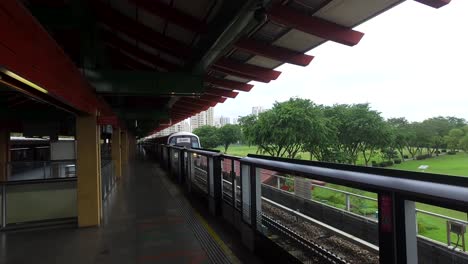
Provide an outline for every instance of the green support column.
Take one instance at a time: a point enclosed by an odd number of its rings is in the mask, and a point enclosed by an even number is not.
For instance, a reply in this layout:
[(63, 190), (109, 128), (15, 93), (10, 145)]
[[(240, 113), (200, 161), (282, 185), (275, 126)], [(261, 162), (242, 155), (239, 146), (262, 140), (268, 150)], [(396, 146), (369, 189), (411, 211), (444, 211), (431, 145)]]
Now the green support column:
[(76, 118), (77, 157), (77, 192), (78, 214), (78, 223), (79, 227), (84, 227), (99, 226), (101, 218), (101, 170), (100, 135), (100, 131), (96, 116), (81, 116)]
[(10, 150), (9, 146), (10, 136), (9, 130), (5, 128), (0, 128), (0, 181), (7, 181), (8, 177), (8, 163), (10, 160)]
[(112, 140), (112, 146), (111, 144), (112, 150), (112, 158), (114, 162), (114, 164), (115, 174), (118, 179), (120, 179), (122, 175), (122, 163), (121, 142), (121, 132), (120, 128), (115, 128), (113, 129)]

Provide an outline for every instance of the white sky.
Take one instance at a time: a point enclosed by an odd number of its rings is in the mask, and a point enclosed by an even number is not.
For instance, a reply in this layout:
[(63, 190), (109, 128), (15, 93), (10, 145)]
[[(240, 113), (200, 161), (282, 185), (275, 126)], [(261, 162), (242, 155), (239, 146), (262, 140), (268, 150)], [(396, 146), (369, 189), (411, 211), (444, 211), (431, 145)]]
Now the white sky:
[(355, 28), (365, 34), (360, 43), (354, 47), (328, 42), (310, 51), (315, 57), (308, 67), (303, 67), (285, 64), (277, 69), (283, 72), (278, 79), (267, 84), (254, 82), (255, 87), (248, 93), (242, 92), (234, 99), (229, 99), (215, 107), (215, 115), (233, 117), (249, 115), (253, 106), (262, 106), (270, 109), (275, 101), (284, 101), (294, 96), (310, 99), (319, 104), (331, 105), (337, 103), (370, 103), (372, 108), (382, 113), (385, 118), (405, 116), (409, 121), (420, 121), (433, 116), (455, 116), (468, 119), (468, 0), (454, 0), (448, 5), (439, 9), (434, 9), (414, 1), (409, 0)]

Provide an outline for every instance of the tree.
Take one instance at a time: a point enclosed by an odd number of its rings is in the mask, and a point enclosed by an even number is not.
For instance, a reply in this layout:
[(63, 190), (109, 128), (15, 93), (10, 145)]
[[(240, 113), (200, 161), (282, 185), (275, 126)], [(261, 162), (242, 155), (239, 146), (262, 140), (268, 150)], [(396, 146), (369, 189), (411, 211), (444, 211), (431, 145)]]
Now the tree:
[(216, 148), (218, 146), (222, 144), (218, 134), (218, 130), (216, 127), (212, 126), (202, 126), (194, 130), (193, 133), (200, 137), (201, 145), (204, 148), (208, 148), (208, 149), (212, 148)]
[(465, 135), (465, 136), (460, 139), (459, 144), (459, 148), (463, 150), (464, 152), (468, 153), (468, 134)]
[(451, 130), (450, 131), (448, 135), (444, 137), (445, 143), (446, 141), (447, 147), (452, 151), (456, 151), (454, 150), (458, 149), (460, 141), (464, 134), (463, 130), (461, 129), (456, 128)]
[(324, 134), (324, 123), (322, 119), (323, 116), (320, 108), (308, 99), (292, 98), (285, 102), (276, 102), (271, 110), (261, 113), (258, 117), (248, 116), (241, 118), (240, 121), (245, 138), (252, 144), (257, 145), (260, 152), (268, 154), (272, 156), (281, 157), (295, 158), (299, 152), (303, 149), (305, 144), (309, 141), (315, 141)]
[(221, 142), (224, 146), (224, 151), (226, 154), (229, 146), (229, 145), (238, 142), (241, 138), (241, 130), (239, 125), (227, 124), (218, 129), (218, 135)]
[(409, 140), (410, 140), (409, 128), (409, 124), (406, 118), (402, 117), (400, 118), (391, 118), (387, 120), (387, 124), (389, 125), (390, 133), (392, 136), (390, 144), (393, 149), (397, 150), (401, 157), (401, 160), (404, 161), (404, 150), (408, 145)]
[(325, 116), (331, 119), (336, 128), (337, 136), (337, 140), (334, 149), (334, 153), (341, 153), (344, 157), (346, 163), (356, 164), (358, 153), (363, 153), (364, 159), (367, 166), (370, 160), (377, 150), (386, 146), (390, 143), (390, 132), (383, 119), (378, 112), (370, 109), (369, 104), (355, 104), (353, 105), (336, 105), (325, 108)]

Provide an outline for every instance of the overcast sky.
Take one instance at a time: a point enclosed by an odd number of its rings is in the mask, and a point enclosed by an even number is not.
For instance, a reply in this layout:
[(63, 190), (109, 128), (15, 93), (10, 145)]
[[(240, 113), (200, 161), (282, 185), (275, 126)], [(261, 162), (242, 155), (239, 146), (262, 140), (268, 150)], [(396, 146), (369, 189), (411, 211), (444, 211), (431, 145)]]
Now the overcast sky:
[(468, 119), (468, 0), (454, 0), (448, 5), (440, 9), (434, 9), (413, 1), (409, 0), (357, 27), (365, 35), (359, 44), (353, 47), (328, 42), (308, 52), (315, 57), (308, 67), (285, 65), (278, 68), (283, 73), (278, 79), (267, 84), (254, 82), (255, 87), (248, 93), (242, 92), (234, 99), (229, 99), (215, 107), (215, 116), (222, 116), (236, 117), (250, 114), (252, 106), (262, 106), (270, 109), (275, 101), (284, 101), (294, 96), (310, 99), (319, 104), (332, 105), (336, 103), (370, 103), (372, 108), (382, 113), (385, 118), (405, 116), (409, 121), (421, 121), (432, 116), (455, 116)]

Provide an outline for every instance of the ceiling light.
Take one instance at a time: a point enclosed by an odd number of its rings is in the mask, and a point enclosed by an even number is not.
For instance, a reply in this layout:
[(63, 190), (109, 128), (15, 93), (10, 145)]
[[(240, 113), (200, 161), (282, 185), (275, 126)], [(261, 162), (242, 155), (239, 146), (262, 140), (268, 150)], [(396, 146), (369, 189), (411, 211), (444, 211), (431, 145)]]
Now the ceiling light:
[(48, 91), (41, 87), (16, 74), (15, 73), (4, 68), (0, 68), (0, 72), (22, 83), (28, 85), (28, 86), (37, 90), (43, 93), (47, 94), (48, 92)]

